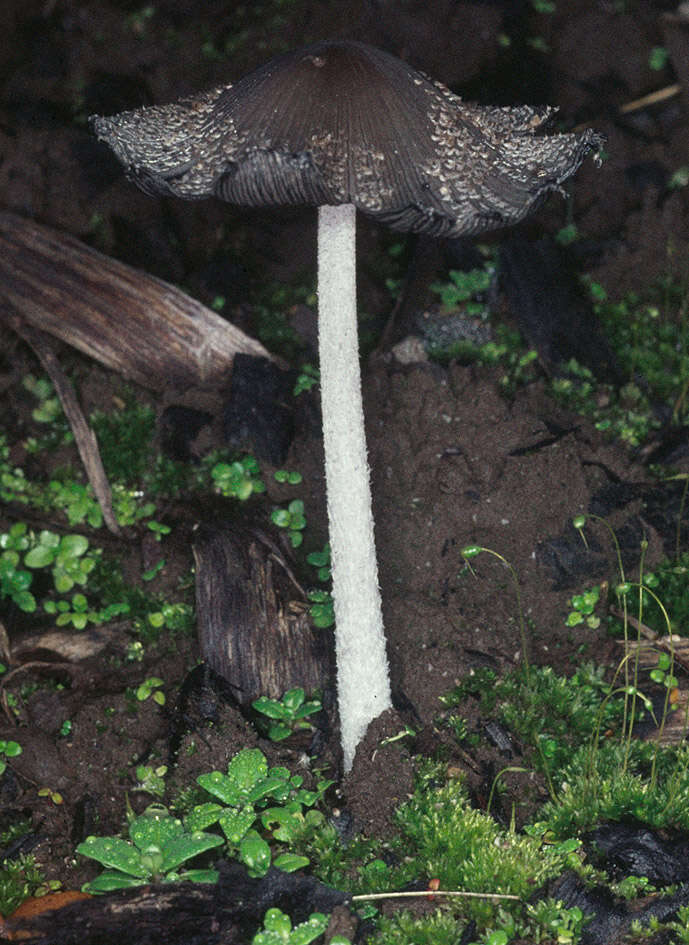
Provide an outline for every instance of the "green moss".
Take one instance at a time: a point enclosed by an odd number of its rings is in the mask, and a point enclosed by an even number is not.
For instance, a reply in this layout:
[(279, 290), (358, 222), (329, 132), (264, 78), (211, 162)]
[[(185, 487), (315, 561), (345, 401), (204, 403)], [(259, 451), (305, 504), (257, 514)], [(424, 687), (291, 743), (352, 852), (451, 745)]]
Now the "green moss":
[(420, 918), (405, 910), (397, 913), (391, 917), (380, 916), (376, 935), (369, 940), (369, 945), (457, 945), (466, 923), (445, 911), (437, 910), (434, 914)]
[(569, 837), (606, 821), (635, 820), (655, 828), (670, 828), (689, 831), (689, 747), (660, 749), (652, 743), (633, 741), (629, 749), (618, 741), (601, 743), (594, 751), (589, 746), (579, 749), (557, 775), (558, 798), (546, 804), (539, 815), (557, 838)]
[(151, 464), (155, 426), (155, 413), (151, 407), (136, 402), (131, 394), (126, 400), (126, 408), (111, 413), (95, 412), (90, 416), (90, 421), (96, 435), (104, 467), (109, 478), (127, 485), (138, 483)]
[(689, 553), (684, 552), (676, 560), (665, 559), (653, 571), (645, 573), (643, 584), (653, 592), (644, 591), (642, 597), (642, 610), (643, 623), (662, 635), (666, 635), (669, 631), (659, 600), (670, 618), (671, 633), (689, 637)]
[(12, 912), (26, 899), (35, 894), (44, 894), (55, 889), (59, 884), (46, 884), (43, 875), (36, 865), (35, 858), (31, 855), (21, 855), (15, 860), (4, 859), (0, 865), (0, 915), (7, 916)]
[[(466, 790), (459, 781), (451, 780), (444, 786), (431, 790), (417, 789), (413, 797), (398, 810), (396, 818), (407, 851), (417, 862), (420, 876), (439, 879), (441, 889), (493, 893), (504, 893), (526, 898), (548, 879), (559, 874), (565, 867), (568, 853), (555, 846), (546, 846), (537, 838), (502, 829), (490, 816), (471, 807)], [(494, 912), (494, 906), (489, 900), (469, 899), (463, 906), (464, 913), (486, 923)]]

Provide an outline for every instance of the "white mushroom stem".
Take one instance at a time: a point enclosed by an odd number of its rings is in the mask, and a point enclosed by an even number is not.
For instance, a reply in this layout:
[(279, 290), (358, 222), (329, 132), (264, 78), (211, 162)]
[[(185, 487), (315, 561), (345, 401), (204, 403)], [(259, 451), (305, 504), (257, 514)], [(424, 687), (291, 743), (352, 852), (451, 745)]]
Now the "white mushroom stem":
[(374, 539), (372, 506), (363, 416), (357, 326), (355, 238), (355, 206), (320, 206), (318, 222), (318, 296), (319, 350), (327, 496), (335, 620), (338, 700), (345, 771), (350, 770), (356, 748), (370, 722), (391, 705), (391, 698)]

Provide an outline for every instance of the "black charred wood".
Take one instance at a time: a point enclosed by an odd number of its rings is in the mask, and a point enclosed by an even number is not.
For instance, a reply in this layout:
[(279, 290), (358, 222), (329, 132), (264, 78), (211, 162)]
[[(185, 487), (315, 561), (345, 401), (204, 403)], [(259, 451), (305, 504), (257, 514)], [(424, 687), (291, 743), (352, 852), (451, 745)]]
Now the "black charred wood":
[(193, 549), (196, 568), (196, 593), (199, 641), (203, 657), (213, 670), (229, 682), (241, 704), (248, 705), (261, 694), (277, 699), (292, 687), (302, 686), (308, 694), (325, 688), (333, 678), (334, 652), (328, 642), (332, 638), (312, 627), (303, 595), (278, 548), (257, 530), (232, 525), (231, 530), (205, 530), (194, 540)]
[(555, 373), (572, 358), (588, 368), (601, 380), (622, 384), (625, 378), (612, 350), (604, 335), (590, 302), (586, 297), (563, 251), (547, 236), (533, 243), (515, 235), (501, 245), (499, 260), (500, 283), (518, 327), (530, 345), (537, 350), (542, 363), (549, 373)]
[(250, 879), (241, 864), (222, 862), (220, 866), (220, 878), (217, 885), (188, 883), (149, 885), (79, 901), (31, 920), (17, 920), (16, 928), (21, 929), (21, 939), (28, 945), (118, 945), (125, 941), (130, 945), (246, 945), (261, 926), (266, 909), (273, 907), (281, 908), (297, 922), (305, 921), (311, 912), (328, 912), (348, 899), (346, 894), (326, 886), (311, 876), (300, 873), (289, 874), (273, 868), (262, 879)]

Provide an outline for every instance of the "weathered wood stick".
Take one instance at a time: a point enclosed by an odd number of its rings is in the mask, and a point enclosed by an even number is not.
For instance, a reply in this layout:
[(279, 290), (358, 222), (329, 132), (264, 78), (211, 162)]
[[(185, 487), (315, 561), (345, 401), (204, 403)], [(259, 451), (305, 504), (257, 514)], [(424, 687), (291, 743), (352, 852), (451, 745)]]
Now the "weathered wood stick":
[(55, 389), (74, 436), (78, 451), (88, 478), (100, 507), (106, 525), (112, 534), (119, 535), (120, 529), (113, 512), (111, 488), (104, 470), (96, 437), (84, 415), (71, 382), (62, 369), (58, 359), (46, 339), (46, 335), (29, 325), (12, 324), (16, 331), (33, 350), (50, 379)]
[(70, 236), (10, 213), (0, 213), (0, 304), (0, 321), (7, 321), (11, 313), (35, 327), (53, 335), (119, 373), (152, 390), (215, 387), (225, 383), (230, 376), (234, 355), (240, 353), (272, 358), (268, 351), (259, 343), (174, 286), (106, 256)]

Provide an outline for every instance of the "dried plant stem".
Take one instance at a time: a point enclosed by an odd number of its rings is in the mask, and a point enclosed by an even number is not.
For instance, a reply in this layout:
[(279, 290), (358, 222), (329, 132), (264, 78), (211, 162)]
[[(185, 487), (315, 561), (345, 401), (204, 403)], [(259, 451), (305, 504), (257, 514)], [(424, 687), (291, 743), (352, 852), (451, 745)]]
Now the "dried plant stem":
[(422, 891), (414, 891), (390, 893), (361, 894), (352, 896), (352, 901), (377, 900), (396, 898), (425, 897), (435, 897), (439, 896), (507, 900), (515, 900), (519, 901), (522, 899), (518, 895), (462, 891), (424, 890)]

